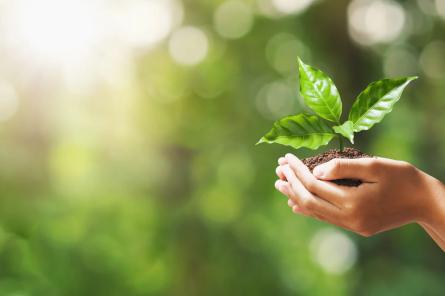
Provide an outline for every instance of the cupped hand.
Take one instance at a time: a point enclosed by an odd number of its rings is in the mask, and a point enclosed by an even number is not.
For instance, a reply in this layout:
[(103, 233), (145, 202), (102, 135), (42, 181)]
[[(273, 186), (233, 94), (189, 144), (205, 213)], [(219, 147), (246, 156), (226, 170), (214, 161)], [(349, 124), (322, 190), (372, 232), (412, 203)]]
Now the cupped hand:
[[(405, 162), (381, 158), (341, 159), (335, 159), (316, 167), (312, 173), (297, 157), (291, 154), (279, 159), (279, 165), (276, 170), (279, 179), (274, 186), (289, 198), (288, 203), (292, 208), (294, 212), (313, 217), (358, 233), (364, 236), (368, 236), (412, 222), (417, 222), (429, 225), (433, 228), (435, 224), (439, 224), (445, 210), (438, 214), (438, 208), (442, 207), (445, 189), (441, 182), (419, 170), (409, 163)], [(337, 179), (360, 179), (363, 183), (356, 187), (337, 185), (331, 181)]]

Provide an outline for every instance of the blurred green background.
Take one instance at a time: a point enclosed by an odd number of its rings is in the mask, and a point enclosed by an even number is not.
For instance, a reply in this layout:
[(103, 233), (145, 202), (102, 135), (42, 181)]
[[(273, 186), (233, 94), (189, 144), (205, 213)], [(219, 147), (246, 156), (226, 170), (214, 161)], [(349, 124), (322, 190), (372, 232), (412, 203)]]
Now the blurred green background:
[[(370, 82), (384, 77), (419, 75), (420, 79), (410, 86), (392, 114), (372, 130), (358, 135), (356, 147), (375, 155), (406, 160), (442, 180), (445, 175), (445, 0), (319, 0), (9, 0), (2, 0), (0, 10), (0, 295), (443, 295), (445, 271), (442, 252), (416, 224), (366, 239), (326, 224), (292, 214), (285, 198), (274, 190), (276, 159), (291, 149), (277, 145), (253, 146), (276, 119), (303, 110), (298, 91), (297, 56), (333, 76), (348, 110), (355, 96)], [(296, 153), (300, 158), (316, 153), (305, 150)]]

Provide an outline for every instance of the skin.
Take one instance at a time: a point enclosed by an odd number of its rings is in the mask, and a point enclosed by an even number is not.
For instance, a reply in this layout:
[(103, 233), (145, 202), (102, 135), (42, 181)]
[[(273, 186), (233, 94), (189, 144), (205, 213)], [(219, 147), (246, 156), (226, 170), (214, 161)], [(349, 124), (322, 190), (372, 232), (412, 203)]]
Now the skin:
[[(276, 189), (288, 197), (288, 204), (292, 209), (294, 213), (312, 217), (338, 226), (354, 232), (366, 237), (411, 223), (419, 223), (441, 248), (445, 252), (445, 185), (438, 180), (405, 162), (382, 158), (342, 159), (335, 159), (316, 167), (312, 173), (294, 154), (287, 154), (279, 159), (276, 171), (279, 178), (275, 184)], [(341, 186), (329, 181), (343, 178), (360, 179), (363, 183), (357, 187)]]

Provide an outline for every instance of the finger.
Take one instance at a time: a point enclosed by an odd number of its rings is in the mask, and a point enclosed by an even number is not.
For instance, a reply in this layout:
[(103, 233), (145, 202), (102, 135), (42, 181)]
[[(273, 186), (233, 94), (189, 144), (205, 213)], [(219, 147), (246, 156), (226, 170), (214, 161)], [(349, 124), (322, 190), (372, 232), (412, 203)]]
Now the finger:
[(285, 157), (280, 157), (278, 160), (278, 164), (281, 165), (283, 165), (287, 163), (287, 159), (286, 161)]
[(334, 205), (314, 195), (307, 190), (298, 179), (288, 164), (283, 167), (283, 171), (290, 185), (290, 189), (292, 190), (293, 194), (288, 195), (292, 200), (299, 208), (303, 213), (314, 216), (318, 217), (319, 216), (325, 217), (325, 219), (331, 221), (335, 221), (339, 219), (341, 214), (339, 209)]
[(323, 180), (350, 179), (358, 179), (364, 182), (376, 182), (378, 176), (379, 160), (375, 158), (362, 158), (358, 159), (334, 159), (329, 161), (314, 168), (313, 175), (319, 179)]
[(276, 175), (282, 180), (286, 181), (286, 179), (284, 175), (280, 166), (279, 165), (276, 169)]
[(320, 220), (323, 220), (333, 224), (338, 225), (344, 219), (341, 219), (341, 211), (336, 207), (320, 198), (315, 197), (312, 199), (307, 200), (301, 205), (297, 205), (300, 212), (306, 215), (312, 216)]
[(283, 191), (289, 198), (288, 202), (288, 206), (292, 209), (293, 213), (301, 215), (313, 217), (319, 220), (324, 221), (343, 228), (350, 231), (353, 231), (351, 227), (348, 226), (345, 222), (346, 220), (341, 218), (341, 212), (335, 213), (335, 216), (329, 216), (319, 212), (315, 213), (311, 213), (307, 211), (304, 211), (293, 201), (298, 198), (293, 192), (288, 182), (283, 182)]
[(304, 212), (300, 209), (298, 205), (294, 205), (292, 208), (292, 210), (295, 214), (299, 214), (307, 216), (308, 215), (304, 214)]
[(286, 164), (286, 165), (282, 166), (282, 169), (283, 173), (288, 181), (293, 192), (296, 196), (297, 197), (294, 201), (298, 204), (303, 201), (307, 199), (313, 198), (313, 195), (304, 187), (300, 181), (296, 176), (294, 172), (290, 167), (290, 166)]
[(291, 200), (289, 200), (288, 203), (289, 207), (291, 207), (293, 212), (296, 214), (313, 217), (314, 218), (318, 220), (326, 222), (332, 224), (350, 231), (354, 230), (345, 223), (346, 220), (341, 218), (341, 214), (335, 215), (336, 216), (329, 215), (319, 212), (313, 213), (309, 213), (305, 212), (297, 205)]
[(344, 223), (344, 219), (341, 219), (341, 212), (337, 212), (336, 211), (335, 216), (331, 215), (327, 215), (320, 212), (314, 213), (313, 211), (312, 213), (303, 210), (293, 201), (297, 198), (293, 192), (288, 182), (286, 182), (284, 186), (287, 187), (285, 192), (289, 192), (288, 197), (293, 197), (288, 200), (288, 205), (292, 210), (295, 214), (298, 214), (306, 216), (311, 216), (319, 220), (325, 221), (334, 225), (344, 228), (348, 230), (352, 230), (345, 224)]
[(317, 196), (341, 208), (344, 201), (345, 189), (330, 182), (325, 182), (317, 179), (310, 171), (308, 167), (304, 165), (302, 161), (292, 154), (287, 154), (286, 159), (290, 166), (293, 170), (303, 185), (309, 191), (313, 193)]
[(289, 183), (285, 182), (287, 183), (283, 186), (283, 191), (284, 191), (289, 194), (285, 194), (289, 197), (288, 201), (288, 205), (292, 210), (294, 213), (299, 214), (304, 214), (303, 212), (299, 207), (293, 200), (293, 199), (295, 200), (297, 198), (293, 192), (291, 188)]
[(297, 198), (290, 185), (287, 181), (277, 180), (275, 186), (278, 191), (289, 198), (289, 200), (294, 200)]
[(286, 182), (282, 180), (277, 180), (275, 183), (275, 188), (279, 191), (285, 195), (287, 195), (290, 193), (287, 191)]
[(287, 182), (286, 181), (285, 188), (286, 192), (290, 193), (288, 195), (289, 199), (288, 202), (288, 206), (292, 209), (294, 213), (303, 214), (302, 210), (299, 207), (294, 201), (297, 198), (293, 192), (289, 183)]
[(292, 208), (297, 207), (299, 207), (298, 206), (294, 200), (295, 200), (298, 198), (295, 194), (291, 187), (291, 185), (287, 182), (284, 183), (282, 187), (282, 192), (285, 192), (289, 199), (288, 200), (288, 206)]
[(289, 199), (288, 201), (288, 205), (292, 210), (292, 211), (297, 214), (301, 214), (305, 215), (304, 214), (297, 204), (296, 204), (291, 200), (293, 199)]

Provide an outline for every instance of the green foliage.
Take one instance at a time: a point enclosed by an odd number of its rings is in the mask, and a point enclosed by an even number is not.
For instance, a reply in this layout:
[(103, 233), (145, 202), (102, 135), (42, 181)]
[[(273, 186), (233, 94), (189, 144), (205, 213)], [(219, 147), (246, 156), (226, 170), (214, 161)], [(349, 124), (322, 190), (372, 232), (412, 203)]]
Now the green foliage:
[(341, 125), (337, 126), (334, 126), (333, 129), (335, 132), (345, 137), (353, 144), (354, 142), (354, 124), (353, 122), (348, 120)]
[(357, 99), (354, 103), (349, 114), (349, 119), (353, 124), (353, 131), (357, 132), (370, 129), (375, 124), (381, 121), (385, 115), (391, 112), (394, 104), (399, 100), (405, 87), (413, 80), (417, 79), (417, 77), (406, 77), (408, 78), (394, 79), (384, 79), (371, 83), (364, 91), (360, 93)]
[[(300, 114), (283, 118), (275, 122), (272, 129), (257, 143), (276, 143), (291, 146), (296, 149), (302, 148), (317, 149), (321, 146), (326, 145), (335, 137), (343, 136), (354, 144), (354, 133), (369, 129), (375, 124), (381, 121), (385, 115), (391, 112), (395, 103), (399, 100), (406, 86), (418, 77), (408, 77), (397, 79), (385, 79), (373, 82), (363, 91), (359, 94), (350, 111), (348, 120), (341, 125), (340, 121), (342, 110), (342, 104), (339, 92), (331, 78), (321, 71), (309, 65), (298, 59), (299, 67), (300, 93), (308, 107), (314, 111), (319, 117), (315, 115)], [(337, 125), (330, 127), (320, 118), (336, 123)]]
[(272, 130), (263, 137), (262, 137), (258, 143), (277, 143), (290, 146), (296, 149), (303, 147), (307, 147), (312, 149), (316, 149), (323, 145), (326, 145), (334, 136), (332, 129), (322, 120), (315, 115), (303, 114), (296, 115), (285, 117), (274, 123)]
[(342, 104), (340, 96), (336, 87), (332, 80), (326, 74), (321, 71), (303, 63), (300, 58), (298, 59), (299, 65), (300, 87), (300, 92), (306, 104), (317, 114), (321, 117), (335, 123), (339, 122), (342, 111)]

